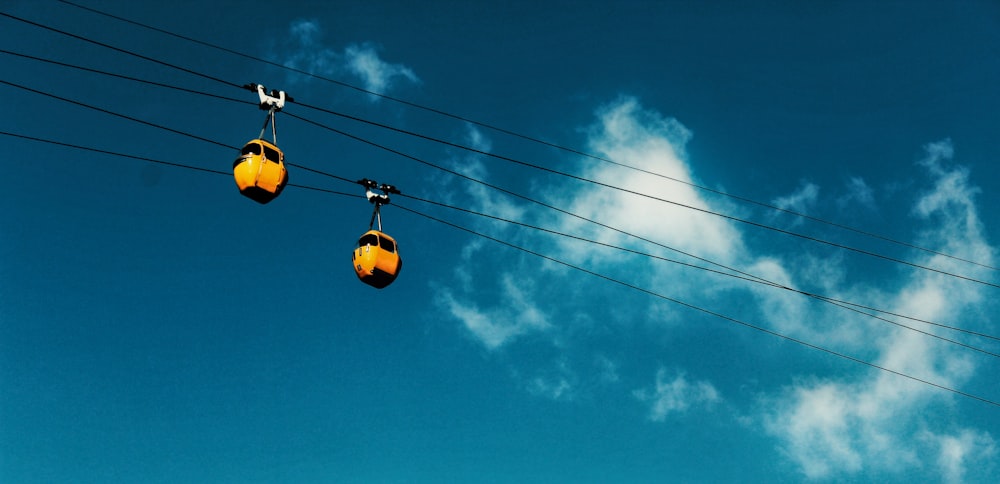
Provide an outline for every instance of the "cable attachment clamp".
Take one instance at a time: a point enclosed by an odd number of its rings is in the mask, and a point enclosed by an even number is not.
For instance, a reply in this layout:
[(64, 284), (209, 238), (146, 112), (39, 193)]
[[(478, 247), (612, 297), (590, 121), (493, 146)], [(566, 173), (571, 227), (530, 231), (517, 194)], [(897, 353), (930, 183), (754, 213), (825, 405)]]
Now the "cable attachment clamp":
[[(385, 205), (390, 203), (389, 194), (399, 194), (401, 193), (395, 186), (387, 184), (380, 184), (376, 181), (364, 178), (356, 182), (366, 188), (366, 197), (370, 203), (378, 205)], [(375, 190), (381, 191), (383, 193), (376, 193)]]
[(273, 90), (268, 94), (264, 85), (252, 83), (243, 86), (243, 88), (257, 93), (259, 98), (259, 109), (276, 112), (282, 110), (286, 102), (294, 102), (294, 99), (283, 91)]

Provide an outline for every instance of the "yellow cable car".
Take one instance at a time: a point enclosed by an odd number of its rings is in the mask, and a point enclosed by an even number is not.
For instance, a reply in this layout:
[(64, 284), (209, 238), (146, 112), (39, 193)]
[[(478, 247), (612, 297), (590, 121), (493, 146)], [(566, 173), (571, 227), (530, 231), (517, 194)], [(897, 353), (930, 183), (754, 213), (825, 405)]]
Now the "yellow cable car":
[[(357, 277), (363, 282), (378, 289), (382, 289), (390, 284), (395, 280), (402, 268), (402, 262), (395, 239), (382, 232), (382, 227), (380, 211), (381, 206), (390, 202), (389, 193), (400, 193), (394, 186), (385, 184), (380, 185), (373, 180), (363, 179), (356, 182), (367, 188), (366, 197), (374, 206), (373, 212), (368, 231), (359, 238), (358, 244), (352, 255), (352, 261)], [(382, 194), (374, 193), (375, 189), (382, 190)], [(374, 228), (377, 220), (377, 230)]]
[(370, 230), (360, 237), (358, 244), (352, 255), (352, 260), (358, 278), (363, 282), (379, 289), (386, 287), (396, 279), (402, 267), (402, 261), (399, 255), (397, 244), (393, 238), (377, 230)]
[(266, 204), (278, 196), (287, 184), (288, 176), (284, 163), (284, 156), (282, 151), (275, 145), (263, 139), (256, 139), (247, 143), (243, 148), (240, 155), (233, 163), (233, 171), (236, 184), (243, 195), (261, 204)]
[[(287, 184), (288, 176), (284, 163), (284, 154), (277, 146), (275, 114), (283, 108), (286, 101), (292, 100), (285, 92), (272, 90), (269, 96), (264, 85), (248, 84), (242, 87), (258, 94), (260, 109), (269, 111), (258, 138), (250, 141), (242, 148), (241, 153), (233, 163), (234, 179), (242, 195), (262, 204), (266, 204), (278, 196)], [(263, 139), (266, 128), (271, 125), (273, 143)]]

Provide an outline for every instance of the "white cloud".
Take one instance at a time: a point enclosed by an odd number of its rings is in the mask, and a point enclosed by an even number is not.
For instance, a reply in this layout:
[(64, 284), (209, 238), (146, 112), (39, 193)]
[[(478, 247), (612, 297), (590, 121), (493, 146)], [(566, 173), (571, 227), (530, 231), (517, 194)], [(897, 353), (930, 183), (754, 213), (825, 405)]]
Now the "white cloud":
[(289, 27), (289, 39), (278, 50), (276, 54), (282, 61), (285, 66), (322, 75), (334, 75), (339, 73), (342, 56), (332, 49), (322, 45), (320, 41), (322, 32), (317, 20), (300, 19), (292, 22)]
[(872, 210), (876, 209), (874, 190), (860, 177), (851, 177), (846, 184), (846, 193), (837, 199), (837, 204), (839, 208), (844, 209), (854, 204), (859, 205), (865, 209)]
[(713, 385), (706, 381), (690, 382), (683, 373), (675, 373), (672, 378), (668, 376), (668, 371), (662, 367), (657, 371), (654, 385), (650, 388), (639, 389), (633, 392), (634, 397), (640, 401), (649, 404), (650, 408), (649, 415), (650, 420), (663, 422), (670, 413), (683, 413), (693, 406), (713, 404), (721, 400), (719, 393)]
[(399, 64), (387, 63), (380, 58), (374, 46), (370, 44), (352, 44), (345, 49), (345, 58), (348, 69), (363, 80), (365, 89), (378, 93), (385, 93), (397, 79), (403, 79), (413, 83), (420, 81), (410, 68)]
[(489, 309), (482, 309), (466, 300), (459, 300), (451, 291), (445, 290), (440, 293), (438, 302), (455, 318), (459, 320), (470, 333), (487, 348), (493, 350), (511, 341), (519, 336), (535, 332), (544, 331), (552, 327), (548, 317), (531, 297), (530, 285), (516, 281), (512, 274), (507, 273), (502, 276), (501, 288), (495, 301), (496, 305)]
[[(386, 62), (381, 58), (375, 45), (370, 43), (356, 43), (348, 45), (341, 51), (325, 46), (322, 42), (322, 30), (317, 20), (299, 19), (290, 24), (288, 38), (273, 56), (280, 58), (285, 66), (323, 76), (338, 77), (351, 75), (360, 80), (364, 89), (378, 93), (387, 93), (400, 81), (417, 83), (421, 82), (412, 69), (401, 64)], [(289, 78), (290, 83), (305, 79), (297, 74)], [(371, 100), (379, 99), (372, 95)]]
[[(442, 291), (438, 301), (452, 317), (459, 320), (467, 331), (489, 350), (496, 349), (522, 335), (550, 330), (553, 326), (548, 317), (534, 300), (536, 280), (524, 277), (522, 271), (510, 264), (503, 265), (506, 270), (481, 272), (473, 279), (470, 267), (484, 259), (480, 256), (486, 248), (482, 239), (474, 238), (461, 251), (461, 264), (457, 264), (454, 271), (457, 280), (464, 283), (458, 292), (447, 290)], [(481, 184), (462, 181), (460, 186), (465, 192), (462, 198), (462, 205), (472, 210), (512, 220), (522, 219), (526, 209)], [(485, 181), (489, 178), (489, 173), (478, 154), (472, 154), (448, 161), (451, 170), (469, 177)], [(471, 300), (487, 283), (481, 278), (495, 276), (499, 288), (493, 291), (486, 310)], [(486, 152), (490, 149), (491, 141), (473, 126), (467, 126), (466, 144), (480, 151)], [(499, 221), (479, 220), (483, 226), (498, 229), (509, 228)], [(445, 186), (450, 180), (438, 181), (434, 186)]]
[[(992, 436), (977, 430), (965, 438), (946, 419), (924, 420), (927, 411), (945, 409), (953, 403), (947, 392), (902, 377), (843, 361), (844, 368), (832, 376), (799, 375), (797, 382), (779, 390), (762, 389), (759, 421), (794, 466), (809, 478), (849, 478), (870, 472), (900, 473), (937, 461), (941, 477), (960, 476), (993, 452)], [(864, 282), (842, 258), (806, 248), (792, 255), (749, 247), (740, 228), (720, 218), (611, 189), (569, 181), (562, 185), (549, 185), (540, 198), (572, 212), (697, 255), (740, 268), (792, 288), (805, 284), (826, 295), (928, 320), (948, 320), (961, 313), (964, 326), (976, 325), (974, 305), (985, 297), (980, 286), (918, 269), (899, 270), (903, 277)], [(975, 374), (976, 365), (965, 350), (786, 291), (734, 281), (585, 244), (535, 235), (523, 235), (531, 248), (703, 307), (718, 308), (722, 297), (731, 308), (737, 290), (740, 316), (783, 334), (849, 354), (915, 377), (958, 388)], [(643, 329), (668, 342), (677, 326), (662, 321), (689, 317), (688, 313), (654, 299), (623, 299), (614, 284), (586, 285), (586, 277), (562, 267), (538, 262), (533, 256), (506, 252), (502, 263), (469, 256), (464, 263), (493, 269), (491, 281), (481, 275), (476, 284), (496, 283), (502, 288), (490, 302), (471, 289), (458, 295), (446, 294), (443, 307), (487, 348), (497, 348), (532, 334), (541, 334), (558, 350), (589, 338)], [(994, 259), (994, 249), (987, 243), (974, 201), (977, 189), (970, 184), (967, 170), (951, 166), (952, 146), (946, 142), (929, 145), (922, 165), (931, 178), (930, 188), (913, 202), (913, 217), (925, 227), (918, 244), (988, 264)], [(589, 132), (591, 153), (685, 181), (696, 180), (683, 148), (692, 134), (678, 122), (643, 108), (634, 98), (622, 98), (601, 108)], [(652, 386), (632, 391), (632, 396), (649, 406), (649, 419), (660, 420), (722, 399), (710, 382), (688, 380), (681, 370), (671, 373), (661, 368)], [(572, 218), (554, 215), (477, 187), (466, 189), (472, 206), (487, 207), (484, 211), (540, 221), (550, 228), (603, 242), (657, 252), (628, 237)], [(690, 186), (608, 164), (589, 161), (582, 170), (585, 177), (712, 211), (733, 213), (732, 207), (704, 198)], [(595, 366), (593, 353), (566, 363), (570, 375), (586, 367), (594, 374), (578, 378), (606, 385), (626, 379), (610, 360)], [(525, 380), (530, 393), (561, 399), (574, 393), (575, 380), (559, 374)], [(817, 185), (807, 183), (775, 202), (804, 211), (819, 202)], [(906, 256), (917, 263), (977, 276), (974, 268), (943, 256), (916, 252)], [(866, 182), (857, 178), (847, 185), (852, 202), (866, 205), (872, 198)], [(462, 162), (469, 174), (482, 178), (489, 176), (483, 164)], [(956, 440), (918, 438), (929, 429)]]
[[(922, 439), (938, 451), (936, 462), (944, 481), (951, 483), (957, 483), (966, 482), (967, 475), (975, 471), (989, 471), (989, 469), (983, 469), (983, 462), (988, 466), (996, 464), (987, 464), (993, 461), (997, 453), (996, 443), (989, 434), (968, 429), (962, 429), (955, 435), (939, 435), (928, 431), (923, 434)], [(969, 463), (973, 464), (978, 467), (970, 470)], [(975, 472), (979, 474), (983, 472)]]
[[(740, 234), (722, 218), (683, 207), (600, 186), (574, 184), (555, 204), (582, 216), (687, 252), (692, 252), (724, 262), (730, 262), (741, 247)], [(694, 182), (690, 167), (685, 159), (685, 145), (692, 135), (680, 122), (643, 108), (636, 99), (625, 97), (598, 109), (598, 121), (590, 130), (591, 151), (602, 157), (689, 183)], [(644, 194), (705, 210), (718, 210), (702, 197), (692, 186), (609, 164), (592, 164), (585, 177)], [(560, 230), (620, 246), (629, 238), (623, 234), (607, 230), (577, 219), (562, 217), (559, 222)], [(600, 261), (607, 252), (588, 245), (566, 244), (563, 248), (572, 259)]]
[(547, 398), (554, 400), (571, 400), (575, 398), (574, 387), (578, 378), (575, 373), (571, 370), (565, 358), (560, 358), (553, 367), (539, 371), (536, 375), (528, 380), (526, 385), (529, 392), (536, 396)]
[[(808, 214), (816, 203), (819, 195), (820, 187), (813, 183), (803, 181), (795, 191), (790, 194), (776, 198), (771, 201), (771, 205), (781, 209), (803, 214)], [(803, 223), (803, 218), (796, 217), (792, 219), (792, 225), (799, 225)], [(779, 217), (780, 213), (774, 213), (772, 219)]]
[[(933, 446), (920, 439), (923, 410), (947, 402), (949, 394), (926, 385), (884, 372), (863, 372), (860, 376), (813, 380), (793, 386), (772, 402), (764, 427), (780, 441), (785, 452), (808, 478), (824, 478), (874, 470), (893, 472), (918, 466), (930, 457), (938, 461), (942, 478), (961, 478), (962, 466), (972, 461), (983, 464), (983, 456), (994, 453), (992, 439), (985, 433), (966, 433), (963, 439), (936, 439)], [(934, 177), (934, 187), (915, 203), (915, 212), (925, 219), (942, 221), (926, 230), (925, 239), (945, 244), (939, 249), (989, 262), (991, 258), (972, 199), (977, 190), (969, 185), (963, 169), (943, 166), (953, 152), (949, 144), (928, 145), (928, 157), (923, 164)], [(968, 353), (913, 332), (883, 328), (868, 336), (876, 346), (878, 365), (945, 386), (958, 387), (970, 378), (975, 367)], [(929, 320), (941, 320), (950, 315), (959, 314), (982, 297), (980, 288), (963, 281), (924, 271), (912, 271), (908, 282), (895, 297), (893, 311)], [(924, 264), (941, 266), (955, 263), (937, 255), (925, 257)]]

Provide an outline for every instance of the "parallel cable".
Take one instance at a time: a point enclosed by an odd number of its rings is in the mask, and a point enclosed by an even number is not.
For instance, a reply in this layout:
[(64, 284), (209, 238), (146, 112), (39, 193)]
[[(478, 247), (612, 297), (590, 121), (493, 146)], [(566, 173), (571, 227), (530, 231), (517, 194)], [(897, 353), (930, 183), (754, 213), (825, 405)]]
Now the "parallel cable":
[(0, 79), (0, 84), (2, 84), (21, 89), (72, 104), (94, 110), (117, 117), (174, 133), (223, 147), (238, 151), (240, 148), (196, 135), (192, 133), (185, 132), (154, 123), (130, 116), (118, 113), (89, 104), (63, 97), (50, 93), (35, 89), (15, 83)]
[[(286, 112), (286, 115), (328, 130), (343, 136), (389, 152), (434, 168), (464, 179), (481, 184), (486, 187), (529, 202), (535, 203), (558, 212), (607, 229), (668, 249), (707, 263), (751, 277), (763, 280), (757, 276), (744, 272), (656, 242), (652, 240), (627, 232), (540, 201), (531, 198), (447, 168), (409, 155), (405, 153), (314, 121)], [(131, 120), (155, 127), (161, 127), (158, 125), (108, 111), (98, 107), (18, 85), (11, 84), (26, 90)], [(336, 178), (338, 177), (303, 166), (288, 163), (288, 165)], [(70, 67), (75, 67), (98, 73), (105, 72), (76, 66), (66, 65)], [(192, 137), (199, 138), (189, 133), (179, 133)], [(154, 85), (161, 83), (141, 80)], [(198, 91), (182, 89), (200, 94), (205, 94)], [(129, 78), (128, 76), (115, 75), (116, 77)], [(64, 63), (52, 61), (56, 64), (63, 65)], [(31, 58), (35, 56), (24, 56)], [(342, 181), (351, 181), (346, 179)]]
[(413, 200), (470, 214), (566, 238), (617, 250), (644, 257), (745, 281), (791, 292), (834, 305), (853, 312), (938, 339), (974, 350), (991, 356), (1000, 357), (999, 354), (931, 333), (865, 312), (860, 309), (871, 311), (974, 336), (1000, 341), (1000, 337), (989, 334), (918, 318), (815, 293), (758, 277), (748, 277), (718, 270), (620, 246), (527, 223), (427, 199), (413, 195), (403, 193), (399, 195)]
[(581, 150), (550, 142), (490, 124), (367, 89), (290, 66), (272, 61), (159, 28), (66, 0), (56, 0), (62, 3), (119, 21), (127, 23), (203, 46), (314, 78), (414, 108), (470, 124), (569, 153), (618, 166), (646, 174), (669, 180), (711, 193), (830, 226), (887, 242), (993, 270), (1000, 270), (1000, 268), (896, 239), (785, 208), (719, 190), (589, 153)]
[[(167, 161), (141, 156), (128, 154), (92, 147), (10, 132), (0, 130), (0, 135), (69, 148), (112, 156), (137, 160), (152, 163), (231, 177), (233, 176), (233, 172), (217, 170), (180, 163)], [(285, 186), (299, 188), (307, 190), (355, 198), (364, 198), (356, 193), (348, 193), (306, 185), (293, 183), (289, 183)]]
[[(579, 181), (695, 211), (790, 236), (889, 261), (996, 288), (1000, 288), (998, 284), (930, 267), (901, 259), (791, 231), (761, 223), (671, 200), (561, 171), (470, 147), (466, 147), (446, 141), (368, 121), (366, 123), (430, 140), (436, 141), (450, 146), (459, 147), (475, 153), (562, 176)], [(401, 156), (441, 169), (443, 168), (382, 145), (365, 140), (361, 138), (297, 115), (289, 116), (338, 133)], [(512, 195), (512, 192), (498, 188), (494, 185), (485, 185)], [(304, 106), (328, 112), (330, 111), (312, 106)], [(473, 178), (458, 174), (464, 178), (471, 179)], [(444, 170), (456, 174), (453, 170)]]
[(923, 384), (998, 407), (1000, 407), (1000, 402), (959, 390), (900, 372), (874, 363), (814, 344), (756, 325), (689, 303), (662, 294), (597, 272), (485, 234), (461, 226), (408, 208), (398, 204), (394, 205), (400, 209), (431, 220), (498, 243), (540, 258), (643, 293), (661, 299), (674, 303), (699, 312), (770, 335), (819, 351)]
[[(794, 292), (834, 304), (870, 317), (877, 319), (960, 346), (995, 357), (1000, 357), (998, 354), (927, 332), (845, 306), (845, 305), (858, 306), (857, 304), (807, 292), (780, 284), (737, 275), (679, 261), (582, 237), (512, 220), (438, 202), (411, 195), (399, 194), (411, 199), (500, 221), (618, 250), (713, 273)], [(3, 135), (99, 153), (172, 166), (231, 176), (229, 172), (198, 167), (116, 152), (3, 131), (0, 132)], [(996, 337), (963, 329), (901, 315), (892, 314), (898, 317), (909, 319), (953, 330), (1000, 340)], [(349, 179), (300, 165), (295, 165), (299, 168), (346, 182), (355, 183)], [(302, 188), (321, 191), (330, 191), (303, 185), (289, 184)], [(860, 306), (878, 312), (887, 312), (873, 308)], [(347, 195), (343, 192), (330, 192)]]
[(27, 54), (12, 51), (4, 49), (0, 49), (0, 53), (68, 68), (75, 69), (116, 78), (179, 91), (185, 93), (199, 95), (234, 102), (253, 105), (258, 104), (251, 101), (213, 94), (202, 91), (135, 77), (103, 70), (86, 67)]
[[(920, 378), (867, 361), (759, 326), (650, 290), (544, 254), (467, 228), (398, 204), (393, 204), (405, 211), (501, 244), (506, 246), (549, 261), (640, 292), (729, 322), (773, 336), (856, 363), (860, 364), (948, 392), (995, 406), (1000, 408), (1000, 402)], [(157, 160), (96, 149), (34, 137), (4, 132), (0, 134), (67, 147), (89, 150), (105, 154), (119, 156), (216, 174), (227, 175), (230, 173), (176, 163)], [(291, 186), (344, 196), (359, 197), (355, 195), (312, 187), (289, 184)]]
[[(874, 311), (888, 313), (874, 308), (831, 298), (788, 287), (748, 273), (698, 257), (662, 244), (657, 243), (599, 223), (528, 197), (511, 192), (501, 188), (495, 187), (497, 189), (521, 198), (597, 224), (622, 233), (683, 254), (726, 269), (758, 280), (765, 284), (795, 292), (836, 305), (899, 326), (981, 352), (992, 355), (993, 353), (960, 342), (954, 341), (874, 315), (866, 313), (845, 305), (859, 307)], [(124, 115), (34, 89), (0, 80), (0, 83), (6, 84), (60, 100), (154, 127), (235, 150), (239, 148), (192, 134), (170, 128), (129, 116)], [(485, 182), (388, 148), (382, 147), (400, 155), (445, 171), (491, 187), (494, 186)], [(354, 183), (352, 180), (301, 165), (288, 163), (289, 165), (349, 183)], [(977, 334), (981, 334), (944, 325), (916, 319), (901, 315), (897, 316), (947, 328)], [(382, 146), (369, 141), (332, 128), (326, 127), (342, 135), (377, 146)], [(310, 120), (292, 115), (297, 119), (316, 124)]]
[(347, 132), (291, 113), (284, 113), (288, 116), (341, 135), (354, 140), (383, 150), (396, 155), (436, 169), (454, 176), (467, 180), (508, 195), (600, 227), (692, 258), (749, 277), (766, 280), (758, 276), (710, 260), (666, 245), (656, 241), (580, 215), (567, 210), (468, 175), (445, 167)]
[[(490, 153), (484, 151), (413, 133), (423, 138), (433, 140), (488, 156), (581, 181), (639, 196), (712, 215), (764, 229), (845, 250), (937, 273), (1000, 289), (1000, 284), (993, 283), (911, 262), (897, 258), (799, 233), (721, 213), (624, 188), (515, 159)], [(92, 43), (186, 72), (231, 86), (243, 87), (230, 82), (143, 55), (86, 38), (1, 12), (0, 15)], [(402, 132), (407, 131), (369, 122), (376, 125)], [(317, 109), (323, 109), (312, 106), (305, 106)]]
[(207, 79), (233, 87), (242, 88), (241, 85), (232, 83), (219, 78), (190, 69), (137, 53), (130, 50), (117, 47), (62, 30), (29, 20), (25, 19), (0, 11), (0, 16), (6, 17), (21, 22), (56, 33), (89, 43), (113, 50), (117, 52), (136, 57), (144, 60), (175, 69), (200, 77)]

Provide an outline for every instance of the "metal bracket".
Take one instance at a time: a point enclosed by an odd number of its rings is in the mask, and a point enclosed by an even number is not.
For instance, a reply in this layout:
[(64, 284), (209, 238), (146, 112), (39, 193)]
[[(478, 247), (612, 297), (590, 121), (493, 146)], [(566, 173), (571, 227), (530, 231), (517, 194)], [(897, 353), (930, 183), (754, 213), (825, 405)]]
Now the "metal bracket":
[[(389, 193), (400, 194), (400, 191), (394, 186), (386, 184), (379, 184), (376, 181), (365, 178), (356, 182), (366, 188), (366, 197), (370, 203), (381, 205), (389, 204), (390, 202)], [(377, 193), (373, 190), (379, 190), (384, 193)]]
[(280, 111), (284, 106), (286, 101), (293, 102), (293, 99), (283, 91), (273, 90), (268, 95), (265, 86), (254, 83), (243, 86), (244, 88), (257, 93), (259, 98), (259, 109), (275, 112)]

